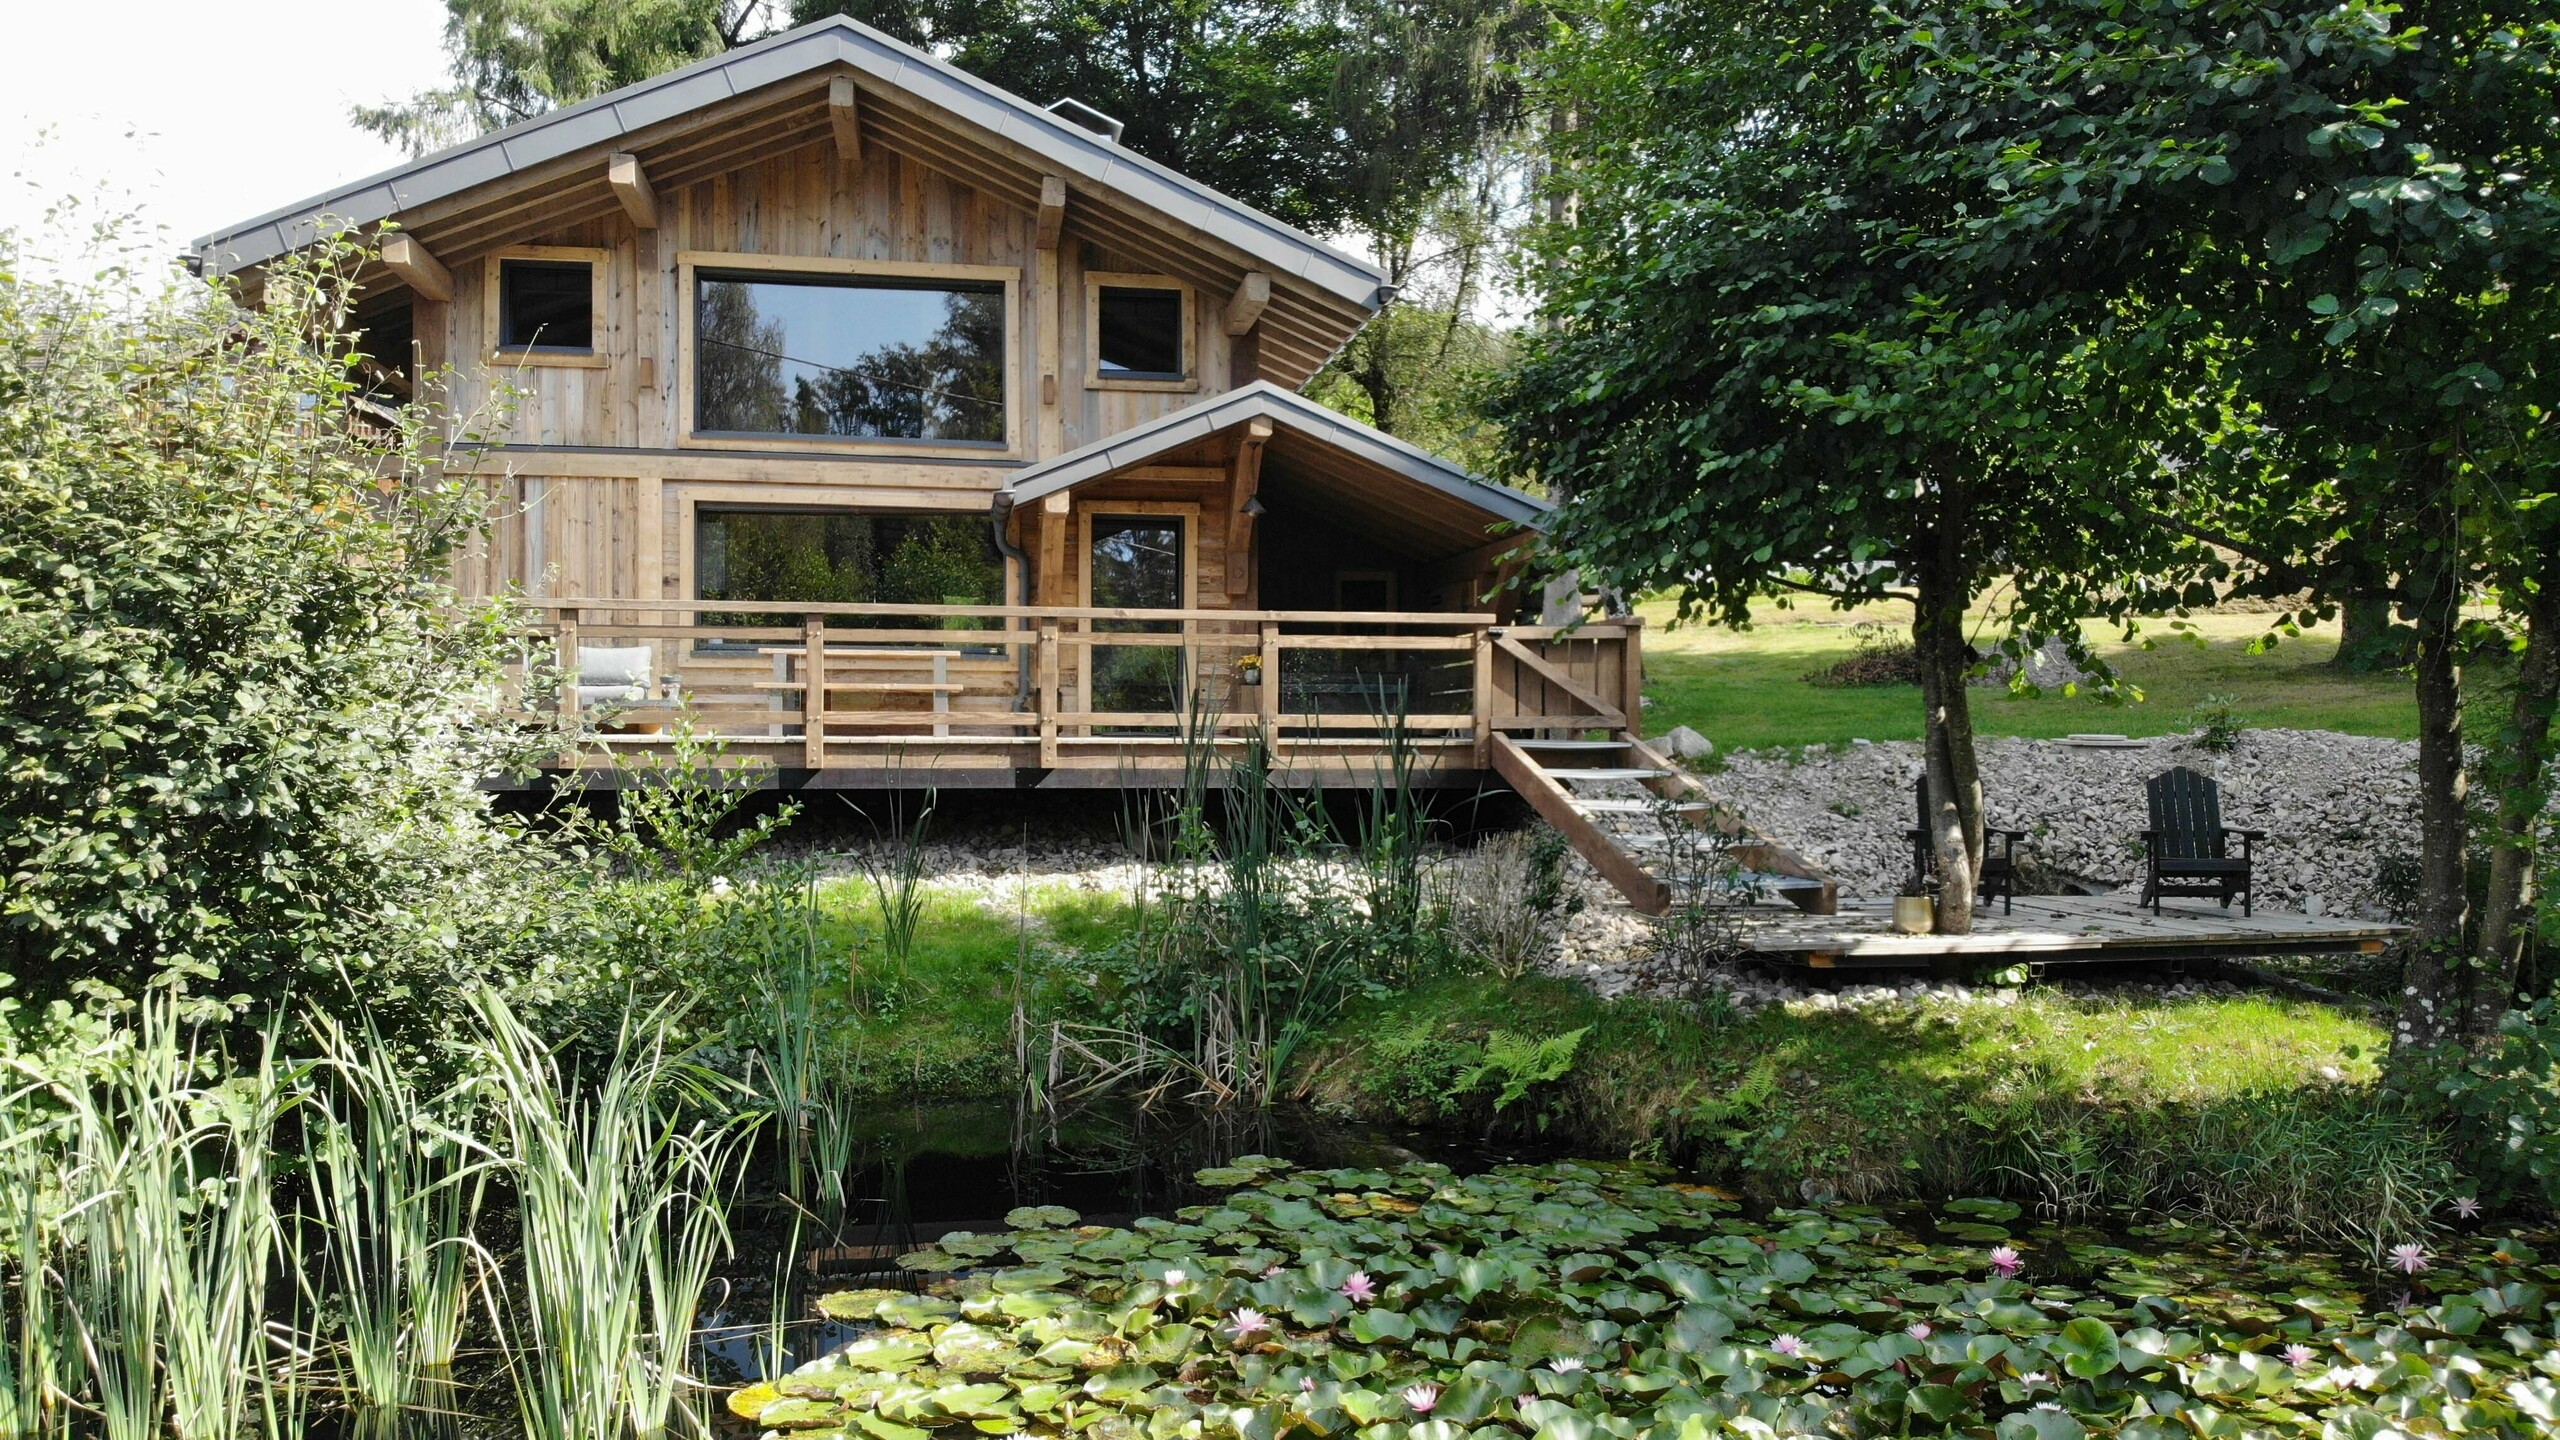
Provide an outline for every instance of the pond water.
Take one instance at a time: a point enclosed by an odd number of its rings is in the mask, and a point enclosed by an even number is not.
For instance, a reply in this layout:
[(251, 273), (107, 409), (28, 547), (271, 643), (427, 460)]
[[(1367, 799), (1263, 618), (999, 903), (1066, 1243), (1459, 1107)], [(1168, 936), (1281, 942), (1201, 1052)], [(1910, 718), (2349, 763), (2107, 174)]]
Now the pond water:
[(897, 1265), (897, 1258), (952, 1232), (1000, 1232), (1006, 1213), (1025, 1206), (1063, 1206), (1096, 1224), (1126, 1226), (1140, 1217), (1168, 1215), (1216, 1195), (1194, 1176), (1244, 1155), (1285, 1155), (1312, 1166), (1382, 1168), (1429, 1160), (1467, 1175), (1505, 1164), (1560, 1156), (1564, 1150), (1485, 1142), (1457, 1134), (1384, 1128), (1326, 1117), (1304, 1106), (1283, 1105), (1261, 1112), (1140, 1105), (1107, 1097), (1053, 1117), (994, 1100), (886, 1105), (861, 1128), (861, 1161), (849, 1180), (841, 1219), (769, 1197), (750, 1200), (737, 1217), (737, 1257), (712, 1284), (701, 1329), (705, 1377), (725, 1384), (754, 1380), (777, 1368), (805, 1362), (851, 1338), (853, 1327), (809, 1314), (809, 1297), (852, 1286), (912, 1286), (920, 1276)]

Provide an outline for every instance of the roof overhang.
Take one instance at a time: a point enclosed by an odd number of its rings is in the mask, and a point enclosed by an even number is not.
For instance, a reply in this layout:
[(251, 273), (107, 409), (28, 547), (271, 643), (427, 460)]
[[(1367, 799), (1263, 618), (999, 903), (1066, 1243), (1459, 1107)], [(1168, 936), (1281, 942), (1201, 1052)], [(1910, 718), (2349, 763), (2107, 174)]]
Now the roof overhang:
[(1068, 229), (1201, 286), (1227, 289), (1255, 270), (1273, 281), (1265, 349), (1277, 348), (1275, 373), (1310, 373), (1383, 303), (1385, 271), (911, 46), (838, 15), (424, 157), (207, 235), (192, 246), (211, 275), (250, 271), (338, 229), (396, 222), (434, 252), (463, 255), (619, 210), (605, 176), (605, 157), (619, 151), (636, 152), (659, 188), (693, 183), (829, 137), (828, 85), (841, 74), (857, 82), (865, 145), (876, 142), (1025, 211), (1038, 211), (1043, 176), (1061, 176), (1069, 189)]
[(1439, 457), (1264, 380), (1173, 412), (1110, 438), (1016, 471), (998, 498), (1001, 505), (1024, 509), (1056, 495), (1199, 449), (1257, 420), (1270, 422), (1270, 437), (1263, 442), (1262, 483), (1294, 491), (1328, 513), (1344, 518), (1390, 517), (1406, 536), (1448, 555), (1463, 552), (1520, 529), (1543, 529), (1553, 507), (1536, 497), (1477, 477)]

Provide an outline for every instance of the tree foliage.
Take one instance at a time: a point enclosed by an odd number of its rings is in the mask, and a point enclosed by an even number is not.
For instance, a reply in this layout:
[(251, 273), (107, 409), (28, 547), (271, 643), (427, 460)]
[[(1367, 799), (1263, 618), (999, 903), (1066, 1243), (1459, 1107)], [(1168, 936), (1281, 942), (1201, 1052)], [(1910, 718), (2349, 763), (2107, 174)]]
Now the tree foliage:
[(1966, 926), (1982, 824), (1965, 688), (1973, 660), (1963, 615), (1996, 578), (2012, 582), (2007, 616), (2019, 644), (2056, 634), (2077, 648), (2079, 620), (2175, 601), (2149, 579), (2171, 570), (2183, 546), (2147, 521), (2142, 497), (2166, 490), (2169, 474), (2131, 444), (2140, 410), (2101, 403), (2110, 306), (2058, 276), (2022, 277), (1949, 242), (1985, 189), (1985, 172), (1912, 145), (1912, 103), (1883, 57), (1898, 28), (1854, 4), (1773, 17), (1739, 4), (1660, 9), (1606, 4), (1553, 54), (1549, 105), (1583, 118), (1557, 139), (1577, 218), (1544, 237), (1544, 321), (1496, 400), (1516, 469), (1570, 499), (1557, 530), (1559, 556), (1620, 589), (1670, 589), (1683, 615), (1742, 625), (1772, 591), (1811, 591), (1845, 605), (1892, 595), (1912, 600), (1929, 719), (1927, 757), (1940, 828), (1941, 926)]

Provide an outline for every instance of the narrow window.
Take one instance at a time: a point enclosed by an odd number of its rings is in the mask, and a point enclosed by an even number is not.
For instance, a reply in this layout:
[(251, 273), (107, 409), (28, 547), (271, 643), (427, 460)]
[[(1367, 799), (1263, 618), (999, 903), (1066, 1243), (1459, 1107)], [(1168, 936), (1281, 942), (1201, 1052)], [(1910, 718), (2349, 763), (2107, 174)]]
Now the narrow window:
[(1177, 288), (1106, 285), (1100, 287), (1097, 305), (1098, 373), (1105, 379), (1178, 380), (1186, 378), (1183, 357), (1183, 292)]
[(594, 273), (589, 262), (519, 259), (504, 259), (500, 262), (499, 349), (529, 349), (546, 352), (591, 352), (594, 344)]
[(870, 278), (792, 277), (707, 271), (698, 275), (695, 302), (695, 429), (707, 434), (832, 436), (1000, 444), (1006, 439), (1004, 287), (998, 282), (925, 282)]

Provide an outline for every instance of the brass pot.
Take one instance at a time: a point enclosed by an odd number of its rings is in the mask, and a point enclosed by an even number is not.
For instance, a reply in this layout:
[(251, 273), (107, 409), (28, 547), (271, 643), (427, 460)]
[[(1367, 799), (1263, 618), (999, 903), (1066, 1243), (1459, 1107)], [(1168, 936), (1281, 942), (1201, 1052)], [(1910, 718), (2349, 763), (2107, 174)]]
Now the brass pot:
[(1905, 934), (1924, 934), (1933, 931), (1935, 900), (1928, 896), (1903, 895), (1895, 897), (1892, 926), (1895, 932)]

